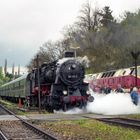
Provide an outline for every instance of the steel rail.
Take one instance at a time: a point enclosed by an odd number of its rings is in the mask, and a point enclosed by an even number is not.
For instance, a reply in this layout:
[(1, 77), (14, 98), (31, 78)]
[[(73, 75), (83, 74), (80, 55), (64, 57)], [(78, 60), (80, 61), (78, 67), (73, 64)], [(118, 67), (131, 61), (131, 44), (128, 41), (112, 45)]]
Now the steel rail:
[(17, 118), (25, 125), (29, 128), (33, 130), (34, 132), (39, 134), (43, 136), (45, 139), (50, 140), (57, 140), (57, 138), (50, 134), (49, 134), (42, 130), (33, 125), (20, 117), (15, 114), (11, 111), (4, 107), (5, 106), (0, 105), (0, 107), (7, 111), (8, 113), (16, 117)]
[(0, 140), (8, 140), (8, 138), (4, 135), (2, 131), (0, 129)]
[(118, 125), (125, 127), (127, 127), (135, 129), (140, 130), (140, 120), (131, 119), (123, 118), (102, 118), (98, 119), (95, 120), (97, 120), (108, 123)]
[(140, 130), (140, 120), (127, 118), (93, 118), (89, 116), (83, 115), (82, 116), (82, 117), (90, 119), (94, 119), (100, 121), (112, 124), (119, 125), (125, 127), (127, 127), (135, 129)]
[(135, 123), (136, 123), (140, 124), (140, 120), (138, 119), (125, 118), (114, 118), (116, 119), (120, 119), (128, 122)]

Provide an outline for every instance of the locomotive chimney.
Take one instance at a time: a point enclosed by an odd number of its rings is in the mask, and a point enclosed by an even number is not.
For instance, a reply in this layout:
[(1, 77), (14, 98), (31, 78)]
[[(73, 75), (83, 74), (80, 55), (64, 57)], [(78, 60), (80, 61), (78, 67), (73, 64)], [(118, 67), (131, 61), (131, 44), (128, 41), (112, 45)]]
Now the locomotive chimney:
[(65, 58), (74, 57), (75, 57), (75, 53), (72, 51), (66, 51), (64, 55)]

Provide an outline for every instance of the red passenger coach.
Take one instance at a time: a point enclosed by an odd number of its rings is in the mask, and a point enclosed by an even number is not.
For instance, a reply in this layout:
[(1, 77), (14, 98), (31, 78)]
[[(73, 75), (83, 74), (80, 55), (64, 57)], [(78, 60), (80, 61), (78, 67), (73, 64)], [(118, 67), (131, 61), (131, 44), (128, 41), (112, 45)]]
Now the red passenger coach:
[[(97, 88), (105, 87), (109, 87), (113, 89), (116, 89), (118, 85), (119, 85), (123, 86), (121, 87), (127, 90), (125, 91), (131, 90), (129, 89), (135, 86), (135, 69), (134, 67), (130, 67), (130, 68), (121, 69), (108, 71), (94, 74), (90, 74), (86, 75), (85, 80), (86, 82), (87, 80), (90, 84), (91, 89), (94, 91), (96, 91)], [(137, 86), (140, 87), (140, 66), (138, 66), (137, 69)]]

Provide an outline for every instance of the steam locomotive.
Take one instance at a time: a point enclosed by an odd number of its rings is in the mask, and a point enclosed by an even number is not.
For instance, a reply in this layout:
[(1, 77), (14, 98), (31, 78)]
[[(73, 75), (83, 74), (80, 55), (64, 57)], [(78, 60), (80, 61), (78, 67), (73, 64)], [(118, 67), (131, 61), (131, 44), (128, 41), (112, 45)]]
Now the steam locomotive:
[(43, 63), (39, 69), (35, 69), (31, 72), (15, 80), (4, 85), (0, 88), (0, 96), (4, 98), (12, 99), (17, 100), (21, 97), (22, 101), (27, 100), (29, 101), (31, 106), (37, 106), (41, 103), (41, 107), (45, 107), (48, 111), (52, 112), (54, 110), (59, 110), (61, 109), (65, 111), (69, 109), (74, 107), (78, 107), (80, 108), (85, 107), (88, 101), (92, 102), (95, 99), (89, 94), (88, 87), (88, 83), (83, 82), (85, 71), (83, 65), (74, 58), (74, 53), (72, 52), (66, 52), (65, 54), (65, 58), (55, 61), (51, 63)]

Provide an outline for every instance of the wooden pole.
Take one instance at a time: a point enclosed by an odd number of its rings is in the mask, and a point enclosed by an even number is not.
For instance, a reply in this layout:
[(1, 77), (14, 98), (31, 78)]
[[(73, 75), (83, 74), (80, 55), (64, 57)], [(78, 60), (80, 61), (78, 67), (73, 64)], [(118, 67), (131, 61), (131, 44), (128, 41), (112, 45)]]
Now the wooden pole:
[(36, 59), (37, 63), (37, 72), (38, 86), (38, 102), (39, 114), (41, 110), (41, 106), (40, 95), (40, 76), (39, 63), (39, 55), (37, 55), (37, 61)]
[(132, 50), (131, 54), (135, 62), (135, 85), (137, 88), (137, 61), (140, 54), (139, 50), (138, 52), (135, 51), (134, 53)]

